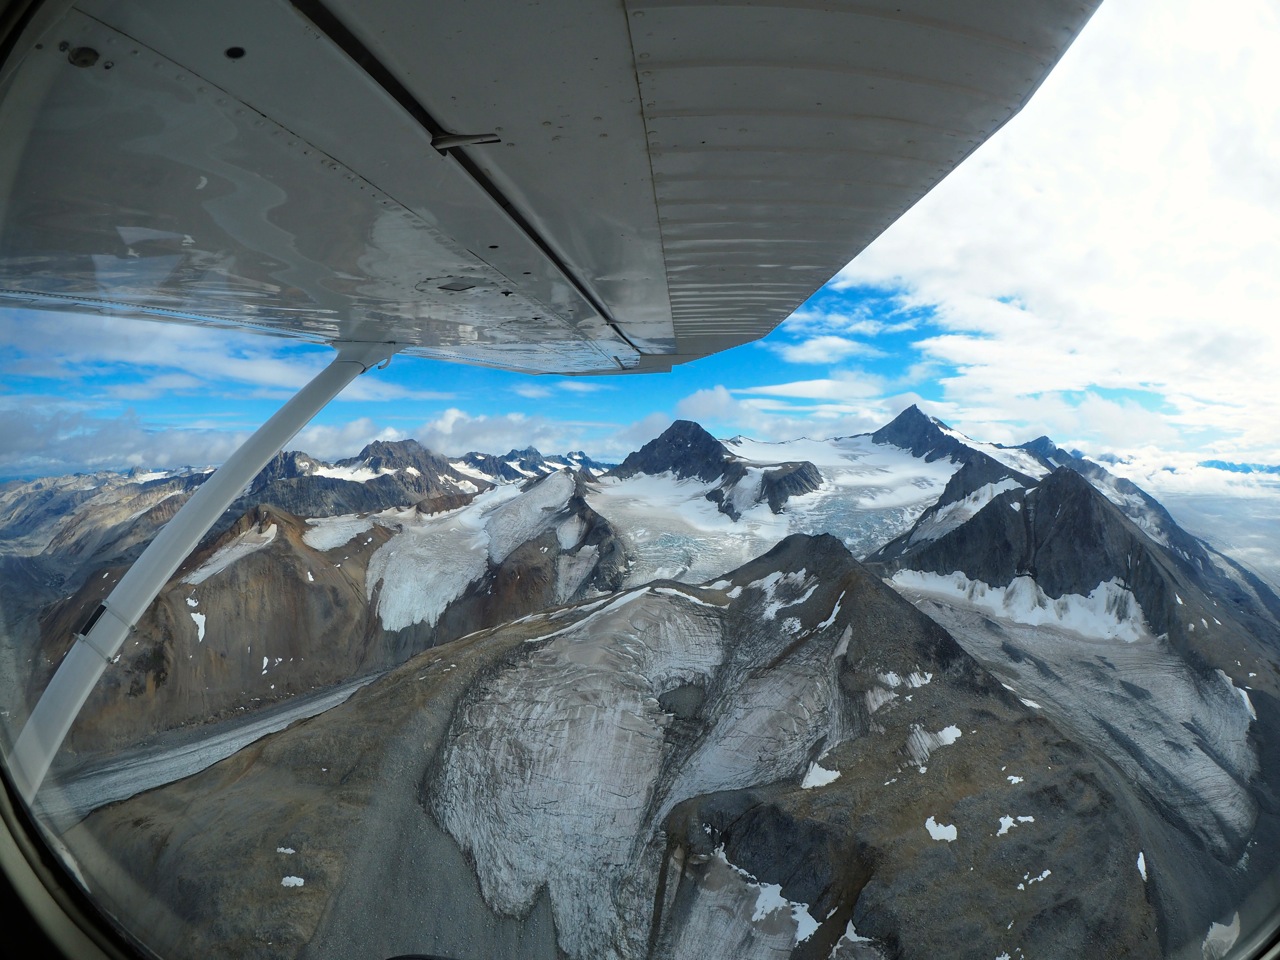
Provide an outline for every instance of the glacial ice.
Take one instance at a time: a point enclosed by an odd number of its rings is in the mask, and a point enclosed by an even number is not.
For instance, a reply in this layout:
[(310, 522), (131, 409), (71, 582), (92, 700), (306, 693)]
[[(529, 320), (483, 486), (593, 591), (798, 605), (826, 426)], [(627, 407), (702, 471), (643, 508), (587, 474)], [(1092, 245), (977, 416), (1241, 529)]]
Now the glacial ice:
[(782, 896), (779, 885), (758, 883), (752, 875), (729, 862), (721, 847), (710, 857), (690, 865), (699, 879), (698, 894), (689, 915), (679, 927), (671, 947), (670, 960), (788, 960), (797, 945), (809, 938), (820, 926), (809, 913), (807, 904), (793, 902)]
[(1230, 676), (1220, 669), (1215, 671), (1227, 687), (1240, 697), (1251, 719), (1256, 721), (1257, 715), (1247, 690), (1235, 686)]
[[(841, 538), (856, 556), (863, 556), (910, 528), (923, 511), (931, 505), (959, 465), (944, 459), (928, 464), (893, 446), (879, 446), (865, 436), (822, 441), (802, 440), (775, 444), (739, 438), (724, 442), (729, 450), (749, 462), (748, 476), (735, 487), (732, 500), (742, 519), (733, 521), (703, 496), (717, 485), (678, 479), (672, 475), (638, 475), (625, 479), (605, 478), (591, 488), (587, 497), (591, 506), (623, 530), (636, 559), (627, 582), (635, 584), (662, 577), (700, 583), (759, 555), (790, 533), (829, 533)], [(782, 515), (773, 515), (767, 503), (747, 502), (758, 495), (759, 473), (769, 465), (806, 460), (815, 464), (824, 478), (819, 490), (788, 499)]]
[(923, 730), (919, 725), (913, 724), (909, 733), (905, 749), (913, 765), (920, 766), (924, 765), (933, 751), (941, 747), (953, 744), (961, 736), (961, 732), (954, 724), (934, 733)]
[[(668, 586), (634, 591), (607, 603), (576, 608), (579, 619), (562, 625), (549, 618), (550, 633), (527, 642), (493, 675), (476, 685), (457, 708), (428, 794), (434, 815), (474, 862), (485, 901), (502, 914), (520, 914), (546, 889), (565, 952), (582, 960), (642, 957), (647, 949), (648, 922), (659, 870), (668, 849), (658, 827), (675, 804), (694, 796), (802, 776), (819, 741), (837, 742), (846, 735), (835, 707), (839, 697), (831, 656), (836, 636), (791, 650), (768, 674), (756, 675), (752, 666), (783, 651), (784, 638), (775, 630), (764, 630), (772, 655), (754, 635), (723, 637), (716, 606)], [(672, 957), (783, 958), (809, 929), (808, 909), (760, 910), (763, 880), (752, 886), (726, 866), (722, 887), (699, 887), (695, 911), (703, 920), (681, 925)], [(663, 734), (673, 719), (658, 703), (663, 693), (688, 684), (707, 691), (699, 715), (711, 719), (682, 763), (673, 767), (664, 762), (671, 748)], [(723, 924), (735, 928), (721, 955), (706, 930)], [(744, 929), (752, 931), (750, 952), (737, 951)], [(793, 596), (800, 583), (778, 587), (780, 599)]]
[[(433, 626), (448, 605), (488, 571), (488, 562), (499, 563), (522, 544), (552, 529), (561, 544), (575, 545), (585, 531), (575, 517), (565, 515), (574, 490), (574, 479), (565, 471), (553, 473), (526, 492), (512, 484), (489, 489), (462, 508), (426, 516), (410, 511), (384, 514), (380, 522), (395, 523), (398, 531), (370, 557), (366, 582), (370, 600), (381, 581), (377, 610), (384, 629), (396, 631), (421, 621)], [(594, 547), (581, 549), (576, 556), (559, 558), (557, 597), (567, 601), (589, 574), (596, 554)]]
[(815, 787), (823, 786), (833, 782), (839, 778), (841, 774), (839, 770), (832, 770), (824, 768), (817, 762), (812, 762), (809, 767), (801, 784), (802, 789), (811, 789)]
[(558, 519), (574, 492), (574, 480), (567, 471), (559, 471), (550, 475), (530, 489), (511, 499), (495, 509), (486, 524), (489, 537), (489, 557), (495, 563), (500, 563), (518, 546), (536, 537)]

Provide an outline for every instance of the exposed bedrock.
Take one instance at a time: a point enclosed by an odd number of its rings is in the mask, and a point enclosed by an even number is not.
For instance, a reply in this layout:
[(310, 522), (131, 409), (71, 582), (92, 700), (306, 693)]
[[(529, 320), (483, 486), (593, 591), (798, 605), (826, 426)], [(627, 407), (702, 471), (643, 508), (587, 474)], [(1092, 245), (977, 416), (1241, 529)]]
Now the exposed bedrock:
[(535, 615), (426, 651), (329, 712), (269, 737), (199, 775), (94, 813), (67, 838), (74, 847), (113, 853), (82, 858), (92, 882), (123, 893), (135, 881), (161, 893), (144, 910), (191, 919), (199, 933), (150, 944), (170, 956), (337, 957), (418, 952), (465, 958), (839, 958), (1027, 955), (1078, 956), (1082, 946), (1105, 944), (1107, 956), (1154, 957), (1158, 921), (1138, 872), (1139, 834), (1119, 779), (1001, 687), (942, 630), (861, 568), (834, 537), (790, 537), (767, 555), (701, 588), (662, 582)]
[(943, 631), (859, 568), (834, 539), (797, 537), (710, 587), (634, 591), (595, 609), (470, 689), (426, 784), (431, 810), (473, 861), (486, 901), (499, 912), (520, 915), (546, 890), (563, 949), (574, 957), (828, 957), (838, 944), (845, 955), (937, 956), (968, 942), (982, 955), (1006, 945), (1049, 956), (1068, 938), (1109, 943), (1115, 956), (1155, 956), (1154, 919), (1135, 865), (1139, 848), (1135, 826), (1116, 801), (1117, 780), (985, 674)]

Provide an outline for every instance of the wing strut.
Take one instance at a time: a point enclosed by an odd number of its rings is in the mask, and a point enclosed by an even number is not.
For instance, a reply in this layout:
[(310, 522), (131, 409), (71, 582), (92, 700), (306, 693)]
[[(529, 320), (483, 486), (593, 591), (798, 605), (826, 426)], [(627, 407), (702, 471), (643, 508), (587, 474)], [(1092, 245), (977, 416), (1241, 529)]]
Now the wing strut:
[(339, 352), (329, 365), (297, 393), (224, 462), (167, 523), (88, 620), (42, 694), (8, 758), (9, 770), (23, 799), (30, 804), (43, 781), (54, 756), (101, 675), (139, 619), (175, 571), (231, 503), (296, 433), (361, 373), (390, 359), (401, 347), (390, 343), (341, 342), (332, 344)]

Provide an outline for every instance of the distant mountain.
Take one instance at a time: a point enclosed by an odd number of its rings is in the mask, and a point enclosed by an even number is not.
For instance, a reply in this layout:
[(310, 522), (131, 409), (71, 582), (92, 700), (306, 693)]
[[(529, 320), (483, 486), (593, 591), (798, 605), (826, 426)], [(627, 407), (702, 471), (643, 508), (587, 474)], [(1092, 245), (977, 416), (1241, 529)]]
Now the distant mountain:
[(599, 473), (609, 469), (608, 465), (595, 461), (579, 450), (562, 456), (544, 457), (536, 448), (530, 447), (521, 450), (512, 450), (503, 456), (470, 452), (450, 466), (467, 475), (493, 483), (519, 482), (563, 469), (582, 470)]
[(764, 502), (775, 515), (781, 513), (788, 499), (818, 490), (822, 482), (822, 475), (814, 464), (807, 462), (788, 462), (760, 465), (744, 460), (694, 422), (681, 420), (674, 423), (660, 436), (626, 458), (610, 475), (624, 480), (640, 474), (657, 475), (669, 474), (680, 480), (694, 479), (714, 485), (703, 493), (705, 498), (733, 520), (741, 519), (744, 511)]
[(868, 557), (867, 562), (952, 633), (963, 646), (1034, 706), (1056, 718), (1132, 778), (1151, 817), (1146, 832), (1150, 862), (1178, 863), (1179, 881), (1154, 888), (1163, 914), (1166, 948), (1199, 936), (1261, 879), (1248, 865), (1250, 849), (1280, 850), (1280, 770), (1266, 758), (1280, 751), (1280, 687), (1275, 673), (1280, 650), (1277, 598), (1259, 583), (1243, 585), (1230, 564), (1182, 531), (1153, 499), (1097, 466), (1039, 441), (1024, 448), (1055, 470), (1036, 480), (980, 456), (970, 459), (913, 528)]
[(1280, 474), (1280, 465), (1267, 464), (1244, 463), (1216, 460), (1200, 461), (1199, 466), (1207, 467), (1232, 472), (1245, 473)]

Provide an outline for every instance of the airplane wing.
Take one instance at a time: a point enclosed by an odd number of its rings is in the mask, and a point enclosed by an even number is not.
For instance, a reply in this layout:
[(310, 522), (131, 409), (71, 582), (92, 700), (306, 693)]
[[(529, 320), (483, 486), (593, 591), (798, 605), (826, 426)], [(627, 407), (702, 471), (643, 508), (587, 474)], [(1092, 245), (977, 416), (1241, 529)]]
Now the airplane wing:
[(763, 337), (1020, 109), (1091, 15), (1094, 0), (865, 0), (557, 0), (553, 3), (482, 0), (276, 0), (49, 0), (35, 5), (0, 78), (0, 305), (246, 328), (306, 340), (395, 342), (407, 353), (532, 372), (594, 374), (659, 370)]

